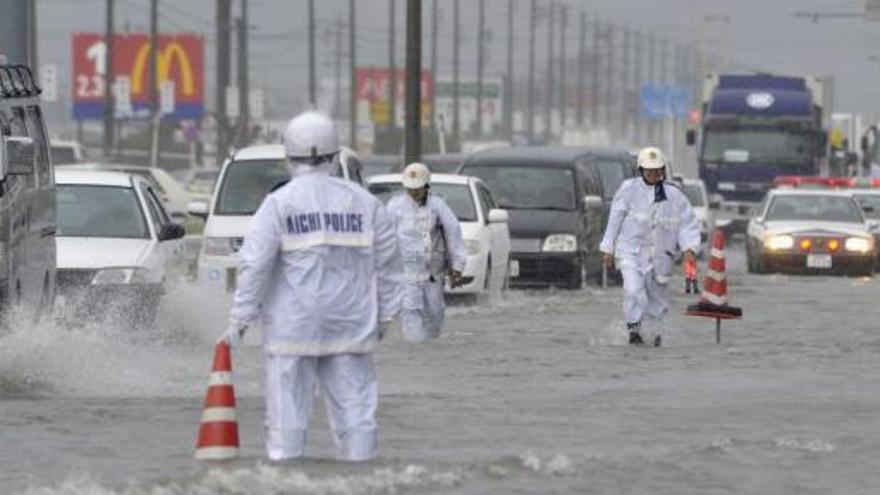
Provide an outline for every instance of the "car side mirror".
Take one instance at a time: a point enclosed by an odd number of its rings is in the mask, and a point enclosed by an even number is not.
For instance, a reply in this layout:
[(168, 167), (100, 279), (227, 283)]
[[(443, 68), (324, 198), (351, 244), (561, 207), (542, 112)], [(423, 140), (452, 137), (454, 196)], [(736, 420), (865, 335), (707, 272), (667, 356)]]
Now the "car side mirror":
[(191, 202), (187, 205), (187, 212), (191, 215), (202, 218), (203, 220), (207, 218), (209, 213), (208, 210), (208, 203), (201, 201), (197, 201)]
[(161, 243), (161, 241), (174, 240), (179, 239), (185, 237), (185, 231), (184, 227), (178, 224), (174, 223), (169, 223), (164, 225), (163, 225), (159, 232), (158, 238)]
[(689, 146), (694, 146), (696, 143), (696, 133), (694, 129), (688, 129), (686, 132), (686, 144)]
[(490, 209), (488, 215), (488, 219), (489, 223), (507, 223), (509, 219), (508, 212), (502, 209)]
[(724, 198), (720, 194), (714, 193), (709, 196), (709, 202), (708, 204), (710, 209), (719, 209)]
[(765, 222), (765, 221), (764, 217), (759, 216), (754, 219), (755, 223), (759, 225), (763, 225)]
[(589, 208), (598, 206), (602, 204), (602, 197), (595, 195), (586, 195), (583, 199), (584, 208)]

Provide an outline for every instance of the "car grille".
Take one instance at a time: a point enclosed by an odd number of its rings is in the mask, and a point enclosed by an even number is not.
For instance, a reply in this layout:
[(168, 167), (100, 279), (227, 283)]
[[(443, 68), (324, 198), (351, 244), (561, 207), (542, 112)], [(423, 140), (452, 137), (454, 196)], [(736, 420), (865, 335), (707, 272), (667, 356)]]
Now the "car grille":
[(542, 240), (540, 239), (513, 238), (511, 241), (511, 252), (530, 253), (536, 253), (541, 252)]
[(56, 287), (61, 290), (78, 287), (89, 286), (97, 272), (97, 270), (85, 269), (58, 269), (56, 272)]

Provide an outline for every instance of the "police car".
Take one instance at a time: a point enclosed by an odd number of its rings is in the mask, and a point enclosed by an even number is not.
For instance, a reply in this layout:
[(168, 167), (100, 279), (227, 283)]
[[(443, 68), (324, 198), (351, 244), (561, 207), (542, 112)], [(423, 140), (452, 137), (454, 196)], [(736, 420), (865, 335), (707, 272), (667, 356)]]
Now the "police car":
[(866, 219), (861, 207), (849, 191), (833, 189), (806, 189), (795, 187), (782, 187), (769, 191), (757, 208), (747, 227), (747, 262), (749, 273), (780, 272), (806, 274), (837, 274), (857, 276), (872, 276), (875, 264), (875, 238), (876, 224)]
[[(492, 195), (487, 186), (479, 178), (448, 174), (431, 174), (431, 193), (442, 197), (455, 214), (461, 224), (462, 234), (467, 252), (467, 261), (463, 274), (463, 286), (453, 289), (447, 283), (446, 292), (456, 294), (478, 294), (483, 292), (500, 291), (506, 284), (507, 275), (516, 275), (509, 272), (510, 242), (506, 211), (498, 208)], [(368, 177), (368, 190), (386, 203), (395, 195), (403, 193), (402, 179), (400, 174), (387, 174)], [(510, 269), (517, 270), (515, 264)]]

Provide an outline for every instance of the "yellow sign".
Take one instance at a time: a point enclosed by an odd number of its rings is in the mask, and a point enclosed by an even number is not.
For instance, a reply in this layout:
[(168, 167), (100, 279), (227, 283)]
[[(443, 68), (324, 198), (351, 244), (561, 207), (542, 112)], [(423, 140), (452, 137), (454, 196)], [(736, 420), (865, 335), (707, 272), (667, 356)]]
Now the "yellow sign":
[(390, 106), (387, 102), (379, 101), (372, 101), (370, 104), (370, 120), (377, 125), (387, 125), (390, 120), (389, 118)]
[[(180, 44), (173, 41), (160, 50), (157, 59), (157, 87), (163, 82), (169, 79), (172, 61), (176, 60), (179, 64), (181, 76), (181, 93), (185, 96), (191, 96), (196, 94), (195, 80), (190, 60), (186, 52)], [(151, 42), (147, 42), (138, 50), (132, 70), (132, 95), (140, 95), (144, 90), (144, 75), (149, 57)]]

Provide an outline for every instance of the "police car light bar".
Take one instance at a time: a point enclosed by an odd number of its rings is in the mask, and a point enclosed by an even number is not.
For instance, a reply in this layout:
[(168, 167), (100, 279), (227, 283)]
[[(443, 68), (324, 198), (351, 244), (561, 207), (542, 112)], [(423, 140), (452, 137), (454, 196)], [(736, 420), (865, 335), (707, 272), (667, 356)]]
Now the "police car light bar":
[(774, 181), (775, 187), (800, 187), (807, 186), (833, 188), (869, 188), (880, 187), (880, 179), (876, 178), (856, 177), (827, 177), (805, 176), (779, 176)]
[(0, 98), (29, 97), (39, 96), (42, 91), (37, 85), (29, 68), (23, 65), (0, 65)]

